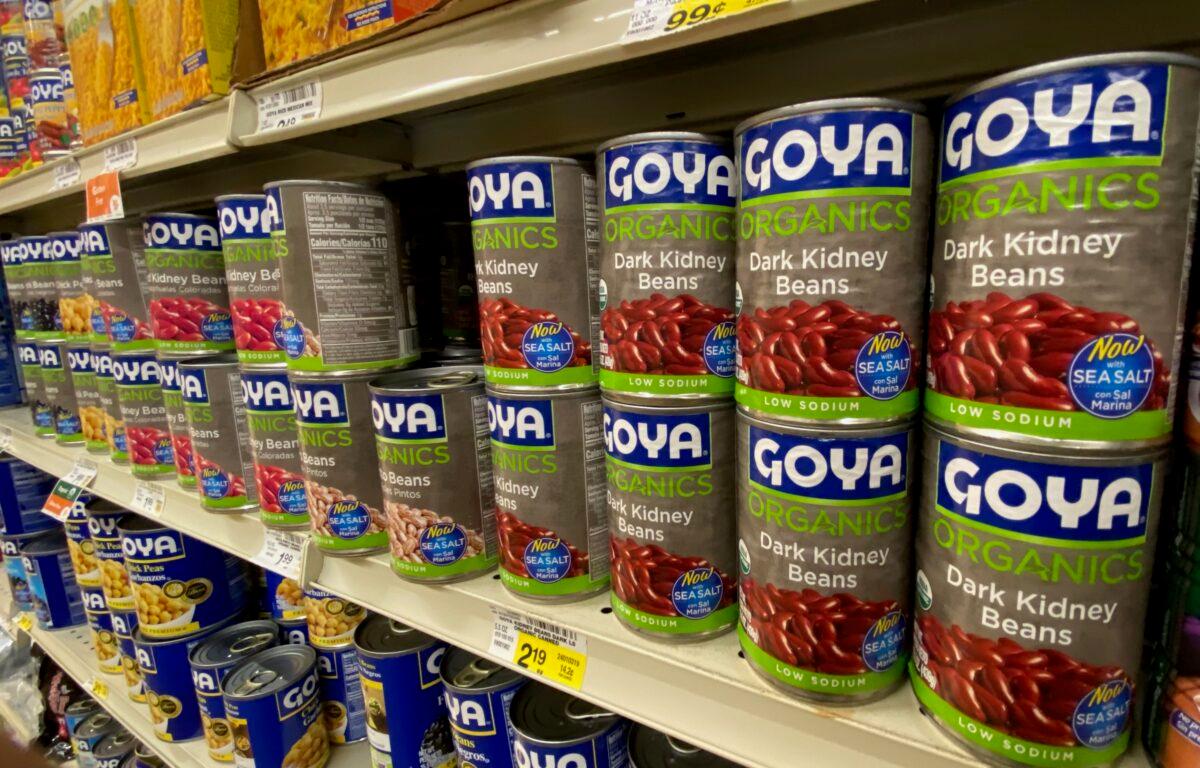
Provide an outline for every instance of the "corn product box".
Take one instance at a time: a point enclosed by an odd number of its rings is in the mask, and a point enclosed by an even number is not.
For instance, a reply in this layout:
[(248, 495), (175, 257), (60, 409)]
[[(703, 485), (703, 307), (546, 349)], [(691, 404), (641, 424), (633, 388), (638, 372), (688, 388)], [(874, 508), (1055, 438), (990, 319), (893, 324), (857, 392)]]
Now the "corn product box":
[(68, 0), (65, 9), (65, 34), (71, 60), (79, 64), (73, 70), (75, 90), (83, 143), (90, 145), (137, 127), (143, 122), (139, 106), (139, 90), (136, 83), (134, 41), (128, 21), (128, 9), (123, 3), (112, 0)]

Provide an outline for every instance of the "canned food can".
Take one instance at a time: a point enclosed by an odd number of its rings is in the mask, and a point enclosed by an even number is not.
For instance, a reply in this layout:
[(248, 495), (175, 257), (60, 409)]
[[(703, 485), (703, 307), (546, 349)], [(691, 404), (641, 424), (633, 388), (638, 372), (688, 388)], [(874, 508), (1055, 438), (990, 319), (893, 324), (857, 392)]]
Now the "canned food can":
[(132, 755), (135, 746), (136, 740), (130, 733), (122, 728), (118, 728), (115, 732), (109, 734), (99, 741), (93, 749), (92, 756), (95, 761), (95, 768), (121, 768), (128, 756)]
[(29, 94), (35, 129), (36, 141), (43, 154), (70, 150), (71, 146), (71, 134), (68, 124), (63, 88), (62, 72), (57, 67), (34, 70), (29, 77)]
[[(2, 263), (4, 280), (10, 300), (15, 334), (18, 340), (25, 340), (29, 338), (27, 329), (23, 327), (21, 320), (28, 310), (31, 297), (28, 282), (24, 251), (17, 238), (0, 241), (0, 263)], [(15, 126), (11, 117), (0, 118), (0, 141), (11, 142), (15, 146), (16, 138), (14, 134)]]
[(309, 629), (306, 617), (298, 619), (278, 621), (280, 629), (280, 644), (309, 646)]
[(141, 636), (154, 639), (185, 636), (224, 623), (244, 608), (249, 588), (244, 563), (233, 555), (144, 517), (129, 514), (119, 525), (126, 565), (133, 588)]
[(176, 354), (209, 353), (234, 349), (234, 340), (223, 258), (217, 220), (213, 217), (176, 213), (153, 213), (146, 217), (144, 230), (147, 273), (146, 292), (153, 335), (159, 353)]
[(793, 695), (827, 703), (855, 704), (886, 696), (903, 682), (909, 654), (912, 515), (910, 496), (912, 462), (916, 456), (912, 423), (837, 430), (759, 419), (743, 406), (738, 413), (738, 549), (741, 572), (739, 642), (752, 668), (771, 683)]
[(317, 666), (321, 692), (322, 714), (331, 745), (353, 743), (366, 738), (366, 714), (357, 653), (353, 646), (334, 649), (317, 648)]
[(281, 181), (265, 185), (267, 216), (279, 265), (283, 301), (277, 334), (286, 357), (289, 371), (339, 376), (357, 370), (391, 368), (417, 360), (415, 318), (400, 280), (395, 212), (387, 197), (362, 185), (327, 181)]
[[(70, 136), (71, 148), (76, 149), (82, 147), (81, 131), (79, 113), (79, 102), (73, 76), (73, 71), (69, 62), (65, 60), (60, 63), (59, 68), (63, 78), (63, 89), (64, 103), (67, 115), (67, 123)], [(57, 24), (62, 25), (61, 14)], [(56, 1), (56, 5), (63, 4)]]
[(27, 576), (34, 612), (40, 627), (46, 630), (55, 630), (83, 624), (85, 620), (82, 598), (73, 572), (65, 538), (60, 530), (42, 533), (21, 545), (21, 560)]
[(602, 144), (595, 152), (599, 179), (603, 187), (600, 283), (600, 384), (606, 396), (618, 402), (665, 404), (673, 400), (729, 397), (734, 391), (735, 345), (734, 305), (736, 170), (728, 140), (697, 133), (661, 132), (629, 135)]
[[(73, 568), (78, 585), (82, 588), (101, 587), (101, 573), (95, 545), (91, 539), (87, 509), (89, 504), (81, 497), (67, 508), (62, 523)], [(101, 500), (92, 500), (89, 505), (101, 509), (108, 503)]]
[(90, 322), (93, 342), (109, 342), (114, 352), (156, 349), (143, 288), (147, 283), (147, 270), (141, 219), (129, 218), (116, 221), (81, 224), (79, 228), (83, 244), (82, 263), (85, 280), (89, 274), (94, 300)]
[(119, 526), (128, 512), (103, 500), (92, 503), (87, 509), (89, 536), (92, 542), (94, 553), (99, 563), (101, 584), (109, 610), (118, 611), (134, 610), (135, 603), (123, 552)]
[(1157, 708), (1157, 712), (1152, 753), (1156, 764), (1162, 768), (1187, 768), (1195, 765), (1200, 758), (1200, 670), (1194, 669), (1189, 671), (1171, 670), (1163, 680), (1161, 702)]
[(311, 586), (303, 590), (305, 612), (309, 642), (316, 649), (345, 648), (353, 643), (356, 627), (367, 617), (367, 612), (360, 605)]
[(610, 575), (602, 403), (596, 390), (560, 393), (507, 393), (488, 387), (488, 414), (496, 492), (498, 531), (501, 549), (500, 574), (504, 586), (519, 596), (543, 600), (575, 600), (608, 588)]
[[(85, 695), (69, 703), (63, 713), (63, 721), (67, 737), (73, 749), (74, 735), (79, 725), (95, 713), (102, 711), (101, 706), (93, 699)], [(90, 758), (90, 752), (85, 755), (76, 755), (76, 761), (80, 766), (84, 766)]]
[(247, 567), (249, 579), (254, 588), (257, 606), (257, 619), (268, 619), (272, 618), (267, 582), (266, 571), (262, 568), (253, 564), (248, 564)]
[(55, 337), (39, 340), (38, 347), (43, 391), (53, 415), (55, 442), (62, 445), (75, 446), (84, 446), (84, 439), (73, 380), (68, 371), (67, 344), (65, 337)]
[(511, 704), (510, 717), (513, 728), (513, 752), (516, 765), (521, 767), (539, 765), (577, 765), (581, 768), (622, 768), (629, 764), (627, 738), (629, 723), (625, 719), (590, 703), (536, 681), (531, 680), (518, 691)]
[(179, 360), (159, 354), (157, 358), (159, 367), (162, 397), (173, 454), (174, 472), (178, 484), (184, 489), (192, 490), (197, 488), (194, 453), (188, 426), (186, 408), (183, 398), (179, 367)]
[[(469, 202), (480, 308), (480, 332), (487, 383), (508, 389), (552, 389), (591, 388), (597, 383), (599, 334), (600, 225), (594, 178), (590, 170), (574, 159), (544, 157), (501, 157), (477, 161), (467, 166)], [(553, 306), (541, 306), (554, 296)]]
[(628, 747), (630, 768), (736, 768), (736, 764), (726, 759), (710, 753), (642, 724), (635, 723), (630, 726)]
[(105, 431), (105, 419), (101, 403), (96, 374), (94, 369), (92, 353), (88, 342), (70, 342), (66, 349), (73, 386), (76, 394), (77, 408), (86, 449), (89, 453), (108, 454), (110, 450)]
[[(911, 682), (923, 709), (948, 732), (987, 759), (1018, 765), (1036, 764), (1034, 758), (1089, 766), (1111, 763), (1128, 745), (1165, 467), (1163, 451), (1109, 454), (1035, 452), (1029, 446), (988, 444), (925, 425), (923, 491), (916, 536), (916, 614)], [(984, 665), (974, 678), (962, 675), (956, 663), (968, 649)], [(1054, 683), (1054, 694), (1035, 699), (1029, 687), (1035, 667), (1039, 689)], [(1004, 691), (1010, 691), (1018, 702), (1010, 705)]]
[(244, 661), (231, 671), (223, 686), (225, 706), (234, 737), (235, 762), (239, 765), (254, 765), (263, 768), (322, 768), (329, 759), (329, 742), (321, 712), (315, 650), (307, 647), (288, 645), (266, 650)]
[[(65, 56), (66, 50), (56, 26), (55, 11), (50, 0), (30, 0), (22, 4), (21, 13), (24, 20), (24, 31), (27, 52), (30, 57), (32, 65), (37, 68), (50, 67), (58, 67)], [(60, 10), (58, 14), (60, 25), (62, 19)]]
[(107, 736), (118, 731), (121, 727), (113, 717), (105, 711), (101, 710), (95, 712), (78, 724), (72, 734), (71, 743), (81, 768), (96, 768), (96, 761), (93, 752), (94, 748)]
[(445, 766), (454, 764), (455, 753), (440, 685), (440, 667), (448, 646), (434, 638), (381, 615), (371, 615), (359, 625), (354, 637), (354, 645), (358, 654), (363, 694), (366, 702), (368, 739), (370, 743), (372, 765), (376, 768), (413, 765)]
[(202, 737), (203, 731), (198, 699), (192, 679), (188, 660), (193, 650), (208, 639), (219, 627), (211, 627), (185, 637), (151, 638), (139, 630), (134, 640), (139, 670), (142, 675), (155, 738), (168, 742), (180, 742)]
[(285, 364), (287, 359), (283, 344), (283, 299), (280, 278), (280, 261), (272, 241), (265, 195), (227, 195), (216, 198), (216, 202), (238, 361), (246, 365)]
[(30, 405), (31, 420), (34, 428), (34, 435), (40, 438), (54, 438), (54, 430), (53, 411), (46, 396), (37, 343), (33, 341), (17, 342), (16, 346), (27, 398)]
[(27, 534), (18, 536), (0, 535), (0, 552), (3, 556), (6, 575), (14, 607), (19, 612), (33, 612), (34, 606), (28, 579), (21, 557), (21, 548), (26, 542), (30, 542), (40, 534)]
[(48, 236), (59, 308), (59, 322), (55, 327), (71, 341), (89, 341), (90, 321), (94, 299), (84, 291), (81, 258), (82, 244), (80, 234), (75, 230), (60, 232), (51, 232)]
[(86, 621), (88, 625), (99, 670), (106, 674), (121, 674), (121, 666), (119, 644), (114, 629), (110, 612), (107, 607), (102, 588), (98, 586), (81, 586), (80, 590)]
[(141, 704), (146, 701), (144, 680), (139, 666), (134, 638), (137, 634), (138, 626), (136, 610), (120, 611), (110, 608), (110, 615), (118, 644), (122, 674), (125, 680), (127, 693), (130, 699)]
[(260, 517), (264, 525), (274, 528), (309, 528), (310, 523), (295, 412), (290, 385), (284, 365), (267, 369), (242, 368), (241, 387), (254, 462), (255, 483), (258, 490)]
[(442, 660), (440, 674), (453, 741), (460, 765), (481, 768), (514, 768), (510, 735), (511, 727), (509, 712), (512, 699), (525, 682), (523, 676), (488, 659), (477, 656), (462, 649), (450, 647)]
[(313, 540), (323, 552), (333, 555), (357, 555), (384, 551), (388, 543), (373, 425), (368, 380), (377, 374), (360, 374), (336, 379), (302, 376), (294, 373), (290, 375)]
[(213, 511), (238, 512), (256, 508), (258, 498), (248, 429), (246, 408), (236, 354), (224, 353), (180, 362), (178, 366), (182, 399), (188, 424), (188, 432), (193, 453), (197, 486), (202, 506)]
[(717, 403), (687, 403), (672, 407), (619, 403), (604, 397), (603, 427), (607, 468), (607, 500), (612, 566), (611, 603), (616, 616), (628, 628), (651, 637), (679, 642), (703, 639), (732, 629), (737, 620), (737, 565), (734, 504), (734, 406), (731, 399)]
[(235, 761), (233, 732), (227, 719), (221, 685), (232, 669), (246, 659), (278, 643), (278, 627), (271, 620), (257, 620), (232, 625), (216, 632), (192, 649), (189, 662), (209, 757), (220, 762), (231, 762)]
[(131, 472), (135, 478), (156, 479), (175, 475), (175, 457), (170, 434), (163, 390), (160, 384), (160, 366), (153, 353), (144, 352), (113, 353), (112, 360), (116, 396), (125, 428), (127, 451)]
[(735, 129), (740, 174), (737, 255), (737, 401), (761, 417), (802, 422), (853, 424), (905, 420), (919, 407), (918, 380), (912, 361), (919, 361), (923, 318), (932, 137), (921, 106), (882, 99), (842, 99), (795, 105), (753, 116)]
[(60, 325), (58, 297), (49, 237), (43, 235), (18, 238), (17, 245), (21, 252), (26, 273), (26, 288), (30, 301), (26, 314), (22, 316), (21, 327), (29, 332), (29, 338), (40, 339), (55, 336)]
[(935, 226), (926, 407), (931, 418), (977, 436), (1053, 446), (1128, 449), (1165, 441), (1172, 428), (1194, 211), (1200, 103), (1200, 59), (1165, 53), (1124, 53), (1064, 60), (1023, 69), (980, 83), (950, 100), (945, 110)]
[(265, 570), (266, 582), (265, 593), (271, 617), (278, 622), (289, 622), (306, 619), (306, 614), (303, 590), (297, 581), (269, 570)]
[(414, 581), (441, 583), (461, 580), (487, 572), (497, 564), (496, 509), (483, 368), (466, 366), (455, 368), (420, 369), (393, 374), (370, 381), (371, 408), (393, 572)]
[(18, 459), (6, 456), (0, 458), (0, 534), (15, 536), (43, 531), (55, 527), (54, 519), (42, 513), (42, 504), (57, 482), (54, 477)]
[(134, 753), (134, 762), (132, 766), (122, 767), (125, 768), (165, 768), (165, 764), (160, 757), (144, 744), (139, 743), (135, 748)]
[(97, 389), (104, 419), (104, 432), (108, 447), (110, 460), (115, 464), (129, 465), (128, 443), (125, 426), (118, 399), (111, 348), (106, 344), (93, 344), (91, 348), (92, 358), (92, 366), (95, 372)]

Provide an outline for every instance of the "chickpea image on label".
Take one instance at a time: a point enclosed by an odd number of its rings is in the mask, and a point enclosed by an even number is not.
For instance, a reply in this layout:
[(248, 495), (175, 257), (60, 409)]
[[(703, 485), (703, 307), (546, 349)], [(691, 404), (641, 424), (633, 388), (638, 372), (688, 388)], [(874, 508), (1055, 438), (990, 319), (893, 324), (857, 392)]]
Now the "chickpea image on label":
[(278, 599), (282, 604), (292, 606), (299, 606), (304, 605), (304, 598), (302, 589), (297, 581), (289, 578), (283, 578), (275, 591)]
[[(167, 595), (163, 588), (153, 584), (138, 584), (135, 598), (140, 622), (147, 625), (166, 624), (179, 618), (188, 612), (193, 604), (179, 597), (171, 597)], [(166, 585), (168, 589), (179, 585), (175, 583)]]
[(334, 597), (321, 597), (306, 594), (304, 598), (306, 615), (310, 638), (318, 645), (323, 641), (327, 644), (333, 640), (351, 636), (354, 630), (366, 615), (366, 611), (357, 604)]
[(112, 560), (101, 560), (100, 565), (102, 586), (106, 599), (110, 601), (131, 597), (132, 591), (127, 571), (123, 563)]
[(317, 718), (304, 734), (291, 748), (284, 757), (282, 768), (313, 768), (324, 764), (327, 759), (329, 751), (328, 738), (326, 734), (326, 728), (322, 718)]

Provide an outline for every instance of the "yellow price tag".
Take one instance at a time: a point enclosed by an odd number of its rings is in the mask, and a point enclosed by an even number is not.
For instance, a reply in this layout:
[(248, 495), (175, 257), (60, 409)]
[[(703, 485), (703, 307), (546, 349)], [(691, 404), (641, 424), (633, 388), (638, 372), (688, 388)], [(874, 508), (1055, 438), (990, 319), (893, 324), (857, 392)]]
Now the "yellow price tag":
[(519, 630), (511, 661), (529, 672), (577, 689), (581, 688), (587, 661), (587, 655)]
[(33, 626), (34, 621), (32, 615), (26, 612), (19, 615), (16, 620), (16, 626), (24, 632), (30, 632)]
[(106, 682), (96, 678), (89, 679), (88, 688), (94, 695), (94, 696), (102, 700), (106, 700), (108, 697), (108, 687)]
[(635, 0), (628, 27), (624, 37), (625, 42), (648, 39), (689, 29), (714, 20), (734, 16), (748, 11), (781, 3), (787, 0)]

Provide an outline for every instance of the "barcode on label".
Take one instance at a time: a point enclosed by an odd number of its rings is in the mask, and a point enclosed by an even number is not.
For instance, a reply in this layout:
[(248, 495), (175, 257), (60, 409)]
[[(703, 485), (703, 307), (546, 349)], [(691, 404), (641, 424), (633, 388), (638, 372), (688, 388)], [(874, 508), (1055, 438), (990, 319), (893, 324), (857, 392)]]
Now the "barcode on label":
[(256, 95), (254, 95), (258, 110), (258, 131), (268, 131), (293, 126), (302, 121), (311, 120), (320, 116), (322, 105), (322, 89), (319, 81), (313, 81)]

